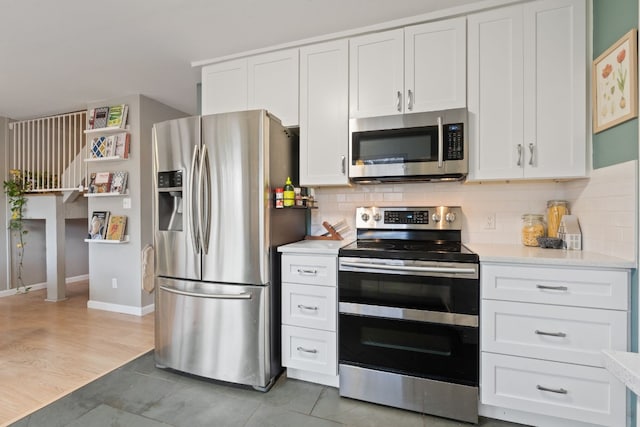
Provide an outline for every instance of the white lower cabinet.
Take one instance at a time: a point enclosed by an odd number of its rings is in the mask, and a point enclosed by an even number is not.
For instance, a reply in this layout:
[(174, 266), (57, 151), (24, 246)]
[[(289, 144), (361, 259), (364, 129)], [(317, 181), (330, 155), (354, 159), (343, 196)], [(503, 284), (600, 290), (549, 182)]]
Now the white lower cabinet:
[(581, 425), (626, 426), (627, 395), (625, 386), (604, 368), (602, 349), (627, 351), (629, 341), (629, 270), (583, 268), (543, 265), (527, 265), (481, 262), (481, 364), (480, 387), (481, 407), (486, 405), (488, 414), (509, 413), (508, 420), (527, 424), (544, 425)]
[(286, 253), (282, 257), (282, 365), (287, 368), (287, 377), (338, 387), (337, 343), (337, 255), (298, 254)]

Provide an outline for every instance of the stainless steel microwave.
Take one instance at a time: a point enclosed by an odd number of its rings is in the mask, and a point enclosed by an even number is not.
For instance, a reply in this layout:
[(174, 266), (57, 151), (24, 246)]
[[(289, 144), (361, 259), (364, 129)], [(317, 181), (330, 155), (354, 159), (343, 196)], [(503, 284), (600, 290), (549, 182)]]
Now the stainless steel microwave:
[(349, 170), (349, 178), (353, 181), (361, 183), (396, 182), (407, 181), (461, 180), (466, 177), (468, 170), (468, 145), (465, 134), (466, 108), (434, 113), (423, 113), (356, 119), (350, 119)]

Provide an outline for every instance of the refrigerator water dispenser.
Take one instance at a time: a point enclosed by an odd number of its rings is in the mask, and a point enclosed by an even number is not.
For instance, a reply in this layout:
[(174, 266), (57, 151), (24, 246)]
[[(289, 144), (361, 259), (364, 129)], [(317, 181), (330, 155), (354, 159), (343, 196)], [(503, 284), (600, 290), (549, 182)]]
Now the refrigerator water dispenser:
[(172, 231), (183, 231), (182, 215), (183, 211), (182, 175), (182, 171), (163, 171), (158, 173), (158, 226), (159, 230)]

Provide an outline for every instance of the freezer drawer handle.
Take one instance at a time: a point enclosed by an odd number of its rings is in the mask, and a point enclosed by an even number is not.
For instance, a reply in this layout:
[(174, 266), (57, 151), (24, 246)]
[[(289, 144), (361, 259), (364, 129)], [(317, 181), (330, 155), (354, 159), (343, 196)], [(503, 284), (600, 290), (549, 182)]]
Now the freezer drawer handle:
[(206, 294), (193, 292), (183, 291), (176, 289), (164, 286), (160, 286), (161, 289), (168, 292), (181, 295), (201, 298), (222, 299), (251, 299), (252, 297), (251, 293), (231, 294)]
[(299, 303), (297, 307), (302, 310), (305, 310), (318, 311), (319, 308), (316, 306), (308, 306), (300, 304)]
[(317, 275), (318, 271), (315, 269), (300, 269), (300, 268), (296, 271), (301, 275)]
[(562, 388), (557, 389), (549, 388), (539, 385), (537, 385), (536, 388), (541, 391), (552, 392), (552, 393), (563, 394), (568, 394), (568, 391)]
[(548, 332), (537, 330), (535, 330), (535, 334), (548, 336), (559, 337), (563, 338), (566, 337), (566, 333), (560, 332)]
[(568, 287), (564, 286), (554, 286), (540, 285), (536, 285), (537, 288), (543, 290), (548, 290), (567, 291), (568, 289)]
[(319, 352), (318, 351), (317, 349), (307, 349), (300, 346), (298, 346), (297, 349), (298, 351), (315, 354)]

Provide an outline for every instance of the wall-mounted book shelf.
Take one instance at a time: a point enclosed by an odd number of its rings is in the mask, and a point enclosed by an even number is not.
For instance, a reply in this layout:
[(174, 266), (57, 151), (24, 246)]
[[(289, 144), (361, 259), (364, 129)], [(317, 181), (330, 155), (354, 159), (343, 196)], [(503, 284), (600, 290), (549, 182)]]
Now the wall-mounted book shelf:
[(129, 160), (128, 158), (124, 158), (119, 156), (107, 156), (109, 157), (93, 158), (85, 158), (84, 161), (87, 162), (95, 162), (112, 161)]
[(104, 127), (102, 128), (88, 129), (84, 130), (85, 135), (86, 134), (107, 134), (123, 132), (128, 132), (129, 130), (127, 126), (127, 128), (115, 127)]
[(84, 197), (90, 197), (88, 198), (97, 197), (110, 197), (125, 196), (129, 195), (129, 191), (127, 189), (125, 192), (121, 193), (114, 192), (96, 193), (86, 193), (85, 192)]
[(129, 243), (129, 235), (125, 236), (123, 240), (117, 240), (97, 239), (84, 239), (84, 242), (90, 243), (107, 244), (122, 244)]

